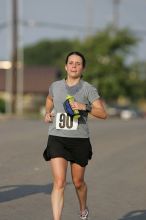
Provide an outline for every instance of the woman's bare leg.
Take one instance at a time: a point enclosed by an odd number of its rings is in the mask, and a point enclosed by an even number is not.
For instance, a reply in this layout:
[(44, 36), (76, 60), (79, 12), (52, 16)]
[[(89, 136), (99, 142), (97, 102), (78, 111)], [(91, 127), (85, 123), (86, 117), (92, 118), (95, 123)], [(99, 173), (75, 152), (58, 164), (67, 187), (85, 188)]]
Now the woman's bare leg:
[(51, 195), (52, 208), (53, 212), (53, 216), (54, 220), (61, 220), (61, 216), (64, 203), (64, 192), (66, 181), (66, 175), (68, 162), (65, 159), (61, 158), (52, 158), (50, 164), (51, 162), (51, 168), (53, 176), (54, 181), (53, 188)]
[(85, 167), (81, 167), (80, 165), (73, 163), (72, 162), (71, 167), (72, 179), (75, 187), (79, 202), (80, 206), (80, 210), (81, 212), (85, 210), (86, 209), (87, 195), (87, 186), (84, 180)]

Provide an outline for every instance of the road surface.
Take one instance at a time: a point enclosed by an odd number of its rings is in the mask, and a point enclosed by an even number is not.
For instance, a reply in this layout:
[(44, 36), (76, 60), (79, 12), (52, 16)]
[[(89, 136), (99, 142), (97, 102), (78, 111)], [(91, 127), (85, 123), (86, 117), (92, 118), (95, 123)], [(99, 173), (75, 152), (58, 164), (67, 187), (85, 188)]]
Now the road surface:
[[(90, 211), (90, 220), (146, 220), (146, 120), (139, 119), (124, 121), (116, 119), (112, 120), (109, 119), (104, 121), (94, 119), (90, 119), (89, 123), (91, 140), (94, 154), (92, 159), (87, 167), (86, 176), (86, 181), (88, 185), (88, 204)], [(52, 187), (52, 181), (49, 164), (43, 160), (42, 154), (47, 141), (47, 135), (48, 125), (40, 120), (18, 119), (0, 120), (0, 220), (52, 220), (52, 216), (50, 200), (50, 195)], [(75, 220), (79, 219), (78, 215), (79, 209), (75, 191), (71, 181), (70, 169), (68, 166), (67, 183), (65, 194), (65, 205), (63, 213), (62, 220)]]

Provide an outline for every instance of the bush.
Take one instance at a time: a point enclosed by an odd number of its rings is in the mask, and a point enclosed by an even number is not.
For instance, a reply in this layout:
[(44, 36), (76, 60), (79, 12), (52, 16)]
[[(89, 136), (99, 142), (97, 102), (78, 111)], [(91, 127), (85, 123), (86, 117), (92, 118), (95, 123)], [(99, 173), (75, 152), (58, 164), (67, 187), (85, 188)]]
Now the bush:
[(5, 108), (5, 101), (4, 100), (0, 98), (0, 113), (5, 113), (6, 109)]

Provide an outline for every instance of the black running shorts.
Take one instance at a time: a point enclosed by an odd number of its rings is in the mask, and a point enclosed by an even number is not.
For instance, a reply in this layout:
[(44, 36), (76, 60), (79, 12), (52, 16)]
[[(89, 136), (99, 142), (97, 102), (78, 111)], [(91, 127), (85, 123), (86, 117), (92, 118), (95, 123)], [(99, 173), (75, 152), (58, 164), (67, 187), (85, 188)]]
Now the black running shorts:
[(71, 163), (76, 163), (83, 167), (87, 165), (89, 160), (92, 158), (92, 147), (89, 138), (76, 138), (64, 137), (49, 135), (48, 140), (47, 146), (43, 154), (45, 160), (48, 161), (52, 159), (52, 158), (61, 157), (68, 161), (73, 162)]

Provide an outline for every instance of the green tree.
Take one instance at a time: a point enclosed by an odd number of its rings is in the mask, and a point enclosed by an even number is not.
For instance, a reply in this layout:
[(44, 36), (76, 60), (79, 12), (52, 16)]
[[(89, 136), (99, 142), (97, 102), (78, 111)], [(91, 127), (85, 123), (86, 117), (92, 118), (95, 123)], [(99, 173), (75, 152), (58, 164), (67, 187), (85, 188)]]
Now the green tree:
[(66, 39), (52, 41), (46, 40), (40, 42), (36, 44), (25, 48), (24, 51), (25, 65), (46, 65), (58, 67), (63, 73), (65, 72), (64, 67), (64, 61), (67, 54), (71, 51), (76, 50), (81, 52), (85, 55), (87, 62), (87, 66), (84, 74), (83, 75), (84, 79), (85, 79), (92, 83), (97, 87), (103, 96), (107, 101), (117, 100), (119, 96), (123, 96), (130, 99), (135, 101), (141, 97), (145, 95), (145, 87), (143, 86), (145, 81), (140, 78), (140, 72), (138, 68), (133, 64), (127, 62), (128, 58), (133, 55), (135, 49), (139, 40), (135, 37), (131, 31), (127, 29), (123, 29), (116, 31), (110, 26), (106, 28), (106, 29), (96, 33), (95, 35), (82, 40), (75, 39), (71, 40), (64, 40)]
[(47, 40), (43, 40), (40, 42), (31, 46), (24, 48), (24, 61), (25, 65), (32, 66), (36, 65), (41, 66), (54, 66), (60, 68), (62, 71), (64, 66), (63, 60), (64, 62), (65, 57), (68, 52), (69, 51), (76, 50), (74, 49), (79, 47), (77, 46), (81, 43), (77, 40), (72, 40), (74, 41), (69, 40), (65, 40), (63, 39), (61, 40), (51, 40), (53, 41)]
[[(129, 84), (130, 65), (127, 65), (127, 61), (128, 57), (132, 52), (133, 46), (134, 48), (138, 41), (131, 32), (126, 29), (120, 30), (116, 32), (109, 26), (107, 29), (96, 34), (96, 36), (91, 37), (85, 40), (83, 44), (84, 49), (84, 53), (85, 53), (88, 61), (88, 65), (86, 73), (85, 78), (90, 81), (96, 86), (97, 86), (103, 95), (107, 100), (115, 100), (121, 95), (125, 96), (129, 96)], [(128, 88), (127, 85), (127, 80), (128, 82)]]

